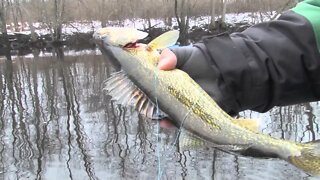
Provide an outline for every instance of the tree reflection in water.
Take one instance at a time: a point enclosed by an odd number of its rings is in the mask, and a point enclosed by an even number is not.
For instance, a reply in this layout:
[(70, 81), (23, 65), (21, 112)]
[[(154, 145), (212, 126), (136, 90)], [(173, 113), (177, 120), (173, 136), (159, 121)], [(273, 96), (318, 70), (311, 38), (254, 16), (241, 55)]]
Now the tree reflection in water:
[[(285, 162), (275, 159), (256, 159), (231, 155), (215, 150), (192, 150), (178, 153), (172, 145), (175, 138), (175, 130), (162, 130), (160, 135), (161, 141), (157, 143), (157, 128), (156, 123), (152, 122), (137, 114), (133, 109), (122, 107), (105, 95), (103, 91), (104, 82), (113, 70), (101, 55), (93, 55), (72, 56), (38, 57), (34, 59), (18, 58), (11, 62), (3, 61), (0, 67), (0, 118), (0, 177), (4, 179), (136, 179), (153, 179), (157, 177), (157, 145), (160, 145), (161, 157), (162, 179), (283, 179), (292, 178), (301, 179), (307, 175)], [(294, 106), (274, 108), (270, 112), (262, 114), (246, 111), (242, 115), (260, 119), (263, 131), (275, 137), (305, 142), (319, 138), (319, 124), (320, 109), (317, 103), (308, 103)]]

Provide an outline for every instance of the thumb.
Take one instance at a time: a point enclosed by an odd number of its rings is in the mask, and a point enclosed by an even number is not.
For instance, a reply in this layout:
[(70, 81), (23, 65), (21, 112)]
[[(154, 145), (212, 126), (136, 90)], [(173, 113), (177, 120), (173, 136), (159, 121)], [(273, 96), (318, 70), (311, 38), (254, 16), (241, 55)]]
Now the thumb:
[(170, 70), (175, 69), (177, 62), (177, 58), (175, 54), (169, 49), (164, 49), (161, 54), (160, 57), (159, 63), (158, 64), (158, 68), (162, 70)]

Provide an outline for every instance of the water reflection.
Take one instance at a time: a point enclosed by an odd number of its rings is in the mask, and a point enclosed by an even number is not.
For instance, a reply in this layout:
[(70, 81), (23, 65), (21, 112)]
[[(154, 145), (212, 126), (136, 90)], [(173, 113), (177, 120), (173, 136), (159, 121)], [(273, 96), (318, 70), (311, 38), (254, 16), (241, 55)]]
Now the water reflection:
[[(104, 81), (113, 71), (100, 55), (62, 56), (52, 57), (39, 57), (32, 59), (19, 58), (11, 62), (1, 62), (0, 71), (0, 178), (5, 179), (126, 179), (153, 179), (157, 178), (160, 157), (160, 168), (162, 172), (162, 179), (300, 179), (308, 176), (286, 162), (275, 159), (258, 159), (234, 156), (216, 150), (177, 152), (172, 145), (175, 138), (175, 130), (161, 130), (159, 142), (157, 138), (157, 124), (146, 120), (131, 109), (122, 107), (110, 101), (110, 97), (104, 95), (102, 88)], [(317, 103), (308, 103), (295, 106), (276, 108), (265, 114), (259, 114), (251, 112), (243, 112), (245, 116), (260, 119), (262, 131), (275, 137), (306, 142), (312, 140), (319, 139), (319, 125), (320, 109)]]

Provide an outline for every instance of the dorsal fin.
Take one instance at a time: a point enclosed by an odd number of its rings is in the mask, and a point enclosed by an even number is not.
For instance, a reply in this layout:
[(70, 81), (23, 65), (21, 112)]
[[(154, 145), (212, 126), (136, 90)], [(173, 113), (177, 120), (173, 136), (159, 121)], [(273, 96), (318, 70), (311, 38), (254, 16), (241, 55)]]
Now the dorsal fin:
[(153, 40), (147, 45), (149, 49), (153, 50), (162, 49), (166, 48), (167, 47), (174, 45), (177, 41), (179, 37), (179, 31), (176, 30), (172, 30), (164, 33)]
[(131, 106), (135, 108), (139, 113), (151, 119), (161, 119), (168, 116), (165, 113), (159, 110), (158, 113), (155, 105), (147, 96), (147, 95), (136, 86), (122, 70), (111, 75), (111, 77), (106, 80), (104, 90), (106, 90), (107, 94), (111, 96), (112, 96), (112, 100), (116, 101), (117, 103), (122, 105), (125, 106)]

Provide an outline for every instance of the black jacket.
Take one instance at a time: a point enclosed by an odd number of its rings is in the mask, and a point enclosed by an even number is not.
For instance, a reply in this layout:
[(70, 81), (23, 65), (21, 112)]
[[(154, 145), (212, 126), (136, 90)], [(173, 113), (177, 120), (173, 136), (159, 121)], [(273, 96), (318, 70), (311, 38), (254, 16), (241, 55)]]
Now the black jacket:
[[(320, 29), (315, 28), (320, 26), (320, 22), (314, 21), (293, 9), (284, 13), (276, 20), (255, 25), (240, 33), (234, 33), (230, 35), (221, 35), (205, 39), (194, 46), (201, 51), (201, 56), (197, 51), (188, 56), (196, 56), (177, 65), (183, 70), (189, 73), (218, 103), (222, 108), (230, 114), (235, 114), (240, 111), (249, 109), (260, 112), (264, 112), (275, 106), (279, 106), (295, 104), (304, 102), (317, 101), (320, 99), (320, 56), (317, 38), (319, 41)], [(320, 2), (316, 12), (320, 16)], [(179, 60), (181, 54), (176, 52)], [(313, 22), (319, 23), (316, 27)]]

